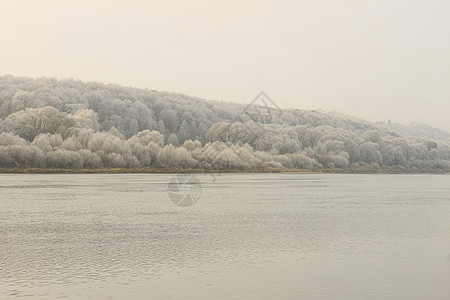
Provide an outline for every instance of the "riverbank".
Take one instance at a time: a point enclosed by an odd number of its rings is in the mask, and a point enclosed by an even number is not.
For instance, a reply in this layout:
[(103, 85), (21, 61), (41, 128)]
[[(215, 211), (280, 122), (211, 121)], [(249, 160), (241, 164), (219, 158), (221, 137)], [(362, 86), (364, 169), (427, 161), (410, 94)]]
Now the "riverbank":
[(353, 174), (423, 174), (427, 173), (432, 174), (441, 174), (450, 173), (450, 169), (415, 168), (397, 167), (382, 167), (360, 166), (359, 167), (320, 169), (315, 170), (295, 169), (192, 169), (170, 168), (112, 168), (90, 169), (69, 169), (47, 168), (0, 168), (0, 174), (124, 174), (128, 173), (145, 174), (163, 174), (186, 173), (330, 173)]

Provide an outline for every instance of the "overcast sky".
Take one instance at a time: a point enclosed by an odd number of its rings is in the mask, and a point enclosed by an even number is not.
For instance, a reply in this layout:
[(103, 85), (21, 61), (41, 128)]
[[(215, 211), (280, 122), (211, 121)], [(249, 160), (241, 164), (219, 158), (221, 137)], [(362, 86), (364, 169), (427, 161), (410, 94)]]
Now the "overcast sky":
[(94, 1), (40, 1), (1, 0), (0, 5), (0, 73), (19, 76), (71, 78), (178, 92), (209, 99), (249, 103), (262, 89), (281, 107), (333, 110), (375, 121), (386, 121), (389, 117), (394, 122), (408, 123), (415, 120), (450, 130), (450, 0), (375, 0), (245, 1), (184, 0), (176, 1)]

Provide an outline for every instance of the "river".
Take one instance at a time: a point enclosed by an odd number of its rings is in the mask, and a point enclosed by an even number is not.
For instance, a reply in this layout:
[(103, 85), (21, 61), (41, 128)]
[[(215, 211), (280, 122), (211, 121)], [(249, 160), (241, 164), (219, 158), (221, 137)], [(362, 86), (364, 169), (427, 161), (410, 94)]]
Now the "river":
[(353, 175), (331, 174), (222, 174), (170, 175), (148, 174), (85, 175), (0, 175), (0, 299), (268, 299), (450, 299), (450, 175)]

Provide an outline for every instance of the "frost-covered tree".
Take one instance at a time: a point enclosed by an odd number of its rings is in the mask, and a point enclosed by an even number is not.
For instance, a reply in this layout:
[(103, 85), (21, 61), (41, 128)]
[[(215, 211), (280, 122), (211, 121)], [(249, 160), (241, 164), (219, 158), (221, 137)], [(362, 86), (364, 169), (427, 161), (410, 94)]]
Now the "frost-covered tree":
[(21, 136), (29, 141), (33, 141), (36, 136), (41, 133), (65, 133), (66, 129), (75, 125), (73, 119), (66, 114), (60, 112), (53, 107), (45, 107), (34, 109), (28, 108), (24, 110), (14, 113), (7, 117), (2, 123), (2, 130), (8, 132)]
[(48, 167), (61, 168), (143, 167), (180, 168), (229, 169), (299, 168), (304, 169), (378, 167), (384, 166), (450, 169), (450, 133), (421, 124), (415, 123), (406, 126), (398, 124), (373, 123), (339, 114), (320, 111), (289, 109), (276, 113), (265, 107), (205, 100), (178, 94), (131, 88), (92, 82), (46, 78), (34, 79), (0, 75), (0, 168)]
[(173, 146), (178, 146), (178, 140), (177, 136), (173, 133), (169, 136), (167, 143), (170, 144), (175, 145)]

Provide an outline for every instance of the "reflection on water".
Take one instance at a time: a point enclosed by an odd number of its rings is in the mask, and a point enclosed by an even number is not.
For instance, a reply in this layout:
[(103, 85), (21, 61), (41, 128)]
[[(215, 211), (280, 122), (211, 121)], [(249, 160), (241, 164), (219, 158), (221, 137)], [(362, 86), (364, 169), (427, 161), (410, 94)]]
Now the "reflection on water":
[(33, 299), (87, 299), (314, 299), (450, 299), (450, 175), (355, 175), (307, 174), (228, 174), (219, 176), (197, 175), (201, 182), (201, 199), (189, 208), (178, 207), (169, 200), (167, 188), (173, 175), (0, 175), (0, 299), (13, 299), (29, 296)]

